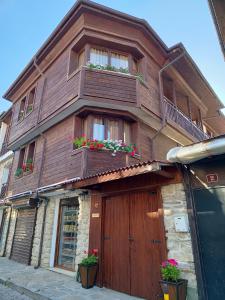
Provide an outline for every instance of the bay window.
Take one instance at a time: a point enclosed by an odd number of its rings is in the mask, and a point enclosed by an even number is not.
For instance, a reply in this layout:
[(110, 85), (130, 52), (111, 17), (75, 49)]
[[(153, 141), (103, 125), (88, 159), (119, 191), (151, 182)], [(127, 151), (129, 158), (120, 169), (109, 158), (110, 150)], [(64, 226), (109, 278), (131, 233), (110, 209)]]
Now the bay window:
[(104, 50), (95, 48), (91, 48), (90, 51), (90, 63), (94, 65), (99, 65), (104, 67), (109, 66), (119, 70), (120, 69), (126, 69), (128, 72), (129, 70), (129, 64), (128, 55), (121, 54), (117, 52), (109, 50)]
[(130, 122), (126, 121), (125, 120), (108, 116), (98, 116), (90, 115), (84, 120), (83, 125), (84, 135), (88, 138), (96, 140), (122, 140), (124, 143), (129, 144), (131, 143), (131, 126)]

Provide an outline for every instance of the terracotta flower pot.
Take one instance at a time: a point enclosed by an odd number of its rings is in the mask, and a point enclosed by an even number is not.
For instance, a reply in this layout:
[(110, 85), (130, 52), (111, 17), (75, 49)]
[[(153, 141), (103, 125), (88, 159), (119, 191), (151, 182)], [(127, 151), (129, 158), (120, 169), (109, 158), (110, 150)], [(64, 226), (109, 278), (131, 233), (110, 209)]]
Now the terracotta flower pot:
[(169, 300), (186, 300), (187, 294), (187, 283), (188, 281), (184, 279), (181, 279), (176, 282), (171, 282), (162, 280), (160, 283), (163, 293), (164, 294), (168, 294), (169, 296)]
[(79, 264), (79, 270), (82, 287), (88, 289), (88, 288), (92, 288), (94, 286), (96, 278), (98, 266), (96, 263), (96, 265), (88, 266), (84, 266)]

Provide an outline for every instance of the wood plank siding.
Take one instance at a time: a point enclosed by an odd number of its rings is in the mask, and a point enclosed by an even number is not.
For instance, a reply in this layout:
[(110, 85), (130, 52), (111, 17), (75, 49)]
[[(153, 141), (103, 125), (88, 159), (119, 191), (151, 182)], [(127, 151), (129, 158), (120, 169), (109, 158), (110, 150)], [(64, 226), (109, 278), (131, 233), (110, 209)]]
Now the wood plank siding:
[[(13, 102), (12, 115), (12, 120), (9, 133), (9, 147), (16, 151), (9, 183), (9, 193), (14, 194), (29, 190), (33, 190), (41, 185), (46, 185), (78, 176), (87, 176), (107, 168), (115, 168), (136, 162), (127, 155), (118, 153), (116, 160), (106, 152), (92, 152), (85, 150), (73, 151), (72, 139), (84, 134), (84, 118), (91, 114), (107, 115), (120, 120), (119, 136), (124, 138), (123, 123), (128, 122), (131, 128), (131, 143), (136, 144), (140, 160), (146, 160), (153, 159), (164, 160), (169, 149), (179, 144), (186, 144), (196, 140), (194, 136), (184, 128), (178, 127), (176, 122), (165, 122), (167, 128), (162, 130), (163, 112), (160, 103), (159, 71), (172, 57), (168, 56), (170, 51), (154, 33), (148, 25), (141, 20), (114, 12), (87, 1), (82, 2), (71, 12), (45, 45), (41, 49), (18, 80), (11, 86), (6, 94), (9, 100)], [(218, 104), (215, 99), (206, 99), (209, 92), (205, 86), (204, 97), (198, 96), (188, 84), (188, 75), (183, 81), (182, 68), (178, 68), (180, 73), (173, 71), (162, 74), (169, 83), (162, 84), (165, 93), (186, 115), (192, 113), (192, 118), (202, 124), (202, 118), (206, 116), (210, 101)], [(117, 71), (99, 70), (87, 66), (90, 59), (91, 48), (102, 48), (107, 53), (114, 53), (125, 56), (128, 66), (127, 75)], [(19, 163), (20, 149), (32, 141), (36, 142), (34, 157), (34, 170), (29, 174), (16, 179), (14, 175)], [(24, 98), (35, 87), (33, 111), (26, 114), (23, 120), (18, 121), (21, 110), (21, 102)], [(195, 88), (198, 83), (195, 71), (191, 82), (195, 81)], [(180, 49), (174, 49), (173, 55), (178, 55)], [(190, 66), (186, 63), (185, 70), (190, 73)], [(80, 53), (83, 53), (83, 59), (79, 61)], [(112, 61), (109, 54), (108, 63)], [(200, 99), (204, 99), (204, 104)]]

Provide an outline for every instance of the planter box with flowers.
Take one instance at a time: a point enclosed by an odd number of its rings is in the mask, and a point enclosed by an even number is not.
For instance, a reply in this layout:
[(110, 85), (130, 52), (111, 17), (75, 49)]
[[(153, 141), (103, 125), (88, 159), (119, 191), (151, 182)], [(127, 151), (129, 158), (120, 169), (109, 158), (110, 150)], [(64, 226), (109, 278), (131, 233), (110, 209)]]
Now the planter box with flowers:
[[(97, 255), (98, 251), (97, 249), (93, 249), (93, 250), (89, 252), (87, 257), (83, 259), (79, 265), (78, 266), (78, 272), (80, 277), (81, 283), (83, 288), (87, 288), (85, 289), (91, 288), (94, 286), (96, 279), (98, 267), (98, 257)], [(85, 252), (86, 254), (88, 253), (86, 252)]]
[(186, 300), (187, 294), (187, 280), (181, 279), (180, 276), (180, 270), (178, 266), (178, 262), (174, 259), (167, 259), (169, 260), (163, 262), (161, 266), (161, 273), (163, 280), (160, 281), (161, 287), (164, 295), (164, 299), (167, 300)]
[(33, 161), (32, 159), (28, 159), (26, 162), (26, 163), (23, 164), (22, 167), (17, 168), (14, 175), (15, 175), (16, 178), (19, 178), (23, 176), (24, 175), (25, 175), (29, 174), (33, 172)]
[(79, 176), (90, 176), (94, 174), (106, 171), (111, 169), (115, 169), (138, 163), (139, 163), (140, 159), (136, 152), (135, 145), (126, 145), (120, 141), (105, 141), (89, 140), (84, 137), (80, 137), (75, 139), (73, 143), (74, 145), (74, 159), (79, 160), (79, 165), (76, 169), (82, 169), (82, 163), (84, 168), (82, 172)]

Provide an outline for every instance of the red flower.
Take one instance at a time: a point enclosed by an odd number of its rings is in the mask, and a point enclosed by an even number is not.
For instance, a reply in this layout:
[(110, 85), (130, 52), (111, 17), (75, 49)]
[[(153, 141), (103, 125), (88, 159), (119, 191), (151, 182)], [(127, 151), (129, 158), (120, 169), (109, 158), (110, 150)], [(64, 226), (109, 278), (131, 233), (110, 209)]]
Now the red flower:
[(131, 156), (134, 156), (135, 155), (135, 151), (134, 150), (131, 152)]
[(22, 167), (23, 171), (27, 170), (26, 169), (26, 164), (23, 164)]

